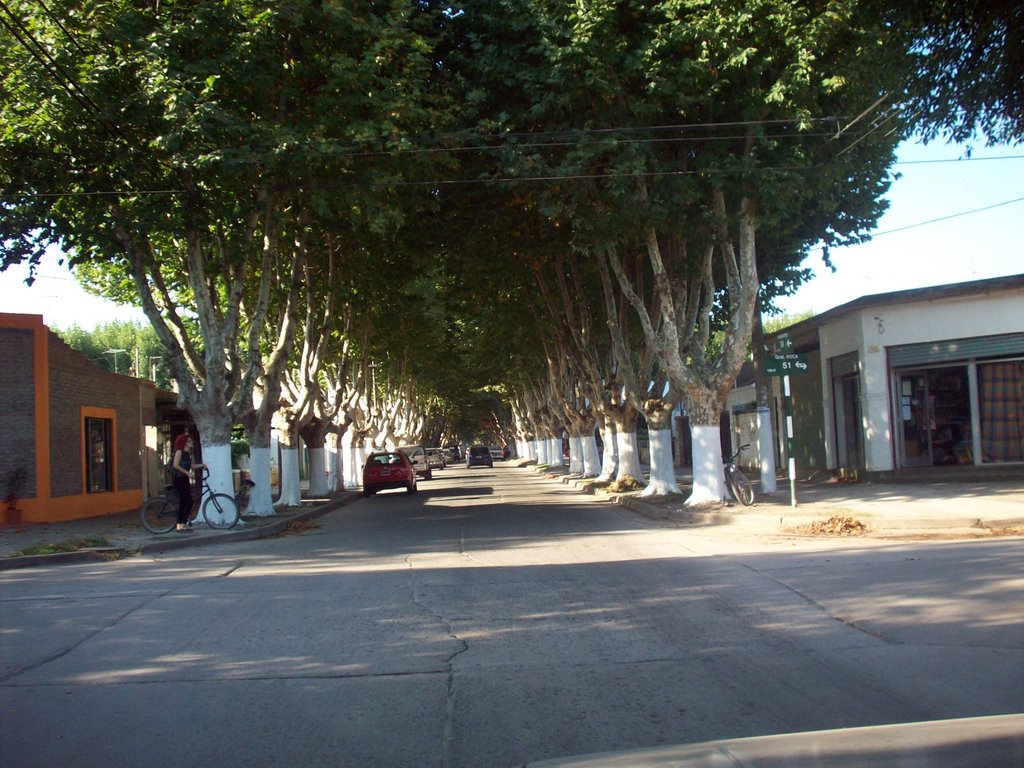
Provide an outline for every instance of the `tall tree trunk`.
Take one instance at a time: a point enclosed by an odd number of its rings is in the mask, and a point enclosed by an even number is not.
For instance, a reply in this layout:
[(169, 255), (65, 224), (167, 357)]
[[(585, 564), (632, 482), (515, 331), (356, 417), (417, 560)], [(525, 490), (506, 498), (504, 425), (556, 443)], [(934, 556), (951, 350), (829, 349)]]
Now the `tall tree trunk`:
[(325, 459), (325, 450), (326, 438), (331, 425), (322, 419), (313, 418), (300, 429), (299, 433), (309, 452), (309, 496), (317, 498), (322, 498), (328, 495), (327, 478)]
[(682, 492), (676, 480), (672, 448), (671, 417), (673, 406), (665, 401), (658, 400), (652, 402), (644, 408), (649, 431), (651, 462), (650, 478), (647, 487), (639, 494), (645, 497), (678, 494)]
[(601, 474), (601, 462), (594, 430), (593, 425), (588, 433), (582, 437), (583, 459), (583, 476), (588, 478), (597, 477)]
[(277, 426), (278, 439), (281, 450), (281, 464), (280, 471), (281, 493), (277, 503), (287, 506), (294, 507), (301, 505), (301, 488), (298, 449), (298, 427), (293, 418), (287, 414), (283, 413), (278, 416), (280, 420)]
[(597, 479), (602, 482), (609, 482), (615, 478), (618, 465), (618, 454), (615, 421), (601, 412), (598, 417), (601, 422), (603, 450), (600, 474)]

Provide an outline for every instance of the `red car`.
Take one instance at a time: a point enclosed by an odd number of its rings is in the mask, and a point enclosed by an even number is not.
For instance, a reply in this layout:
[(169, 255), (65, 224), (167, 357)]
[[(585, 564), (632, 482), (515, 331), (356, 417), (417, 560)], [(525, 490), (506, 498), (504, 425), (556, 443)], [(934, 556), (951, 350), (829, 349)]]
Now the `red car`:
[(374, 452), (367, 457), (363, 470), (363, 495), (367, 497), (374, 495), (377, 491), (394, 488), (405, 488), (408, 493), (415, 493), (417, 489), (417, 479), (415, 467), (407, 456), (401, 451)]

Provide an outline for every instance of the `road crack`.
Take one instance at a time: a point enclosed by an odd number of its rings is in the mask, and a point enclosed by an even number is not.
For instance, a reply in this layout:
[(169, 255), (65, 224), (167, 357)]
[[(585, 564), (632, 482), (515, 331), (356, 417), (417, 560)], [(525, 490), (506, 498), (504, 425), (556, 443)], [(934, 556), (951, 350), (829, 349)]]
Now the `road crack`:
[[(412, 602), (443, 627), (446, 635), (453, 640), (456, 645), (455, 649), (443, 659), (445, 679), (445, 697), (444, 716), (441, 741), (441, 751), (444, 766), (450, 766), (452, 762), (452, 748), (455, 743), (455, 711), (457, 691), (455, 669), (455, 659), (469, 650), (468, 642), (455, 632), (452, 620), (443, 615), (440, 611), (425, 602), (418, 593), (419, 587), (413, 575), (411, 588)], [(412, 575), (415, 567), (410, 556), (405, 559)]]

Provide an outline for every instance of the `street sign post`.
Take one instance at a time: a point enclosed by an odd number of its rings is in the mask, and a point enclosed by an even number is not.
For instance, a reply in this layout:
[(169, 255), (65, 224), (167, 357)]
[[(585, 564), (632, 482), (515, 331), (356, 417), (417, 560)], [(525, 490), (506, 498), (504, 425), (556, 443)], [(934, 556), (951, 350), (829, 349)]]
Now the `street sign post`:
[(770, 376), (783, 378), (783, 398), (786, 427), (786, 446), (792, 506), (797, 507), (796, 486), (796, 470), (794, 452), (794, 425), (790, 376), (808, 374), (809, 368), (807, 355), (793, 353), (794, 346), (792, 338), (788, 333), (783, 333), (776, 337), (774, 356), (765, 357), (764, 374)]
[(810, 368), (806, 354), (786, 354), (766, 357), (764, 370), (766, 375), (771, 376), (778, 376), (799, 375), (806, 374)]

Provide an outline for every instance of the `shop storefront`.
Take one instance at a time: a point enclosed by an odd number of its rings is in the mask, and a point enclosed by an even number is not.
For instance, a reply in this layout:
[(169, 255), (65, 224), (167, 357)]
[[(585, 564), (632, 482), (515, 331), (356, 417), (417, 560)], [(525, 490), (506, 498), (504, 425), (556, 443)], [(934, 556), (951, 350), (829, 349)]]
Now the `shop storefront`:
[[(925, 467), (941, 469), (985, 465), (1024, 470), (1024, 274), (861, 297), (785, 329), (796, 351), (808, 358), (807, 388), (794, 398), (795, 452), (824, 448), (826, 469), (873, 473)], [(806, 403), (806, 415), (798, 409)]]
[(907, 345), (890, 349), (889, 360), (893, 372), (894, 414), (901, 465), (906, 467), (1018, 462), (1024, 461), (1024, 333), (928, 344)]

